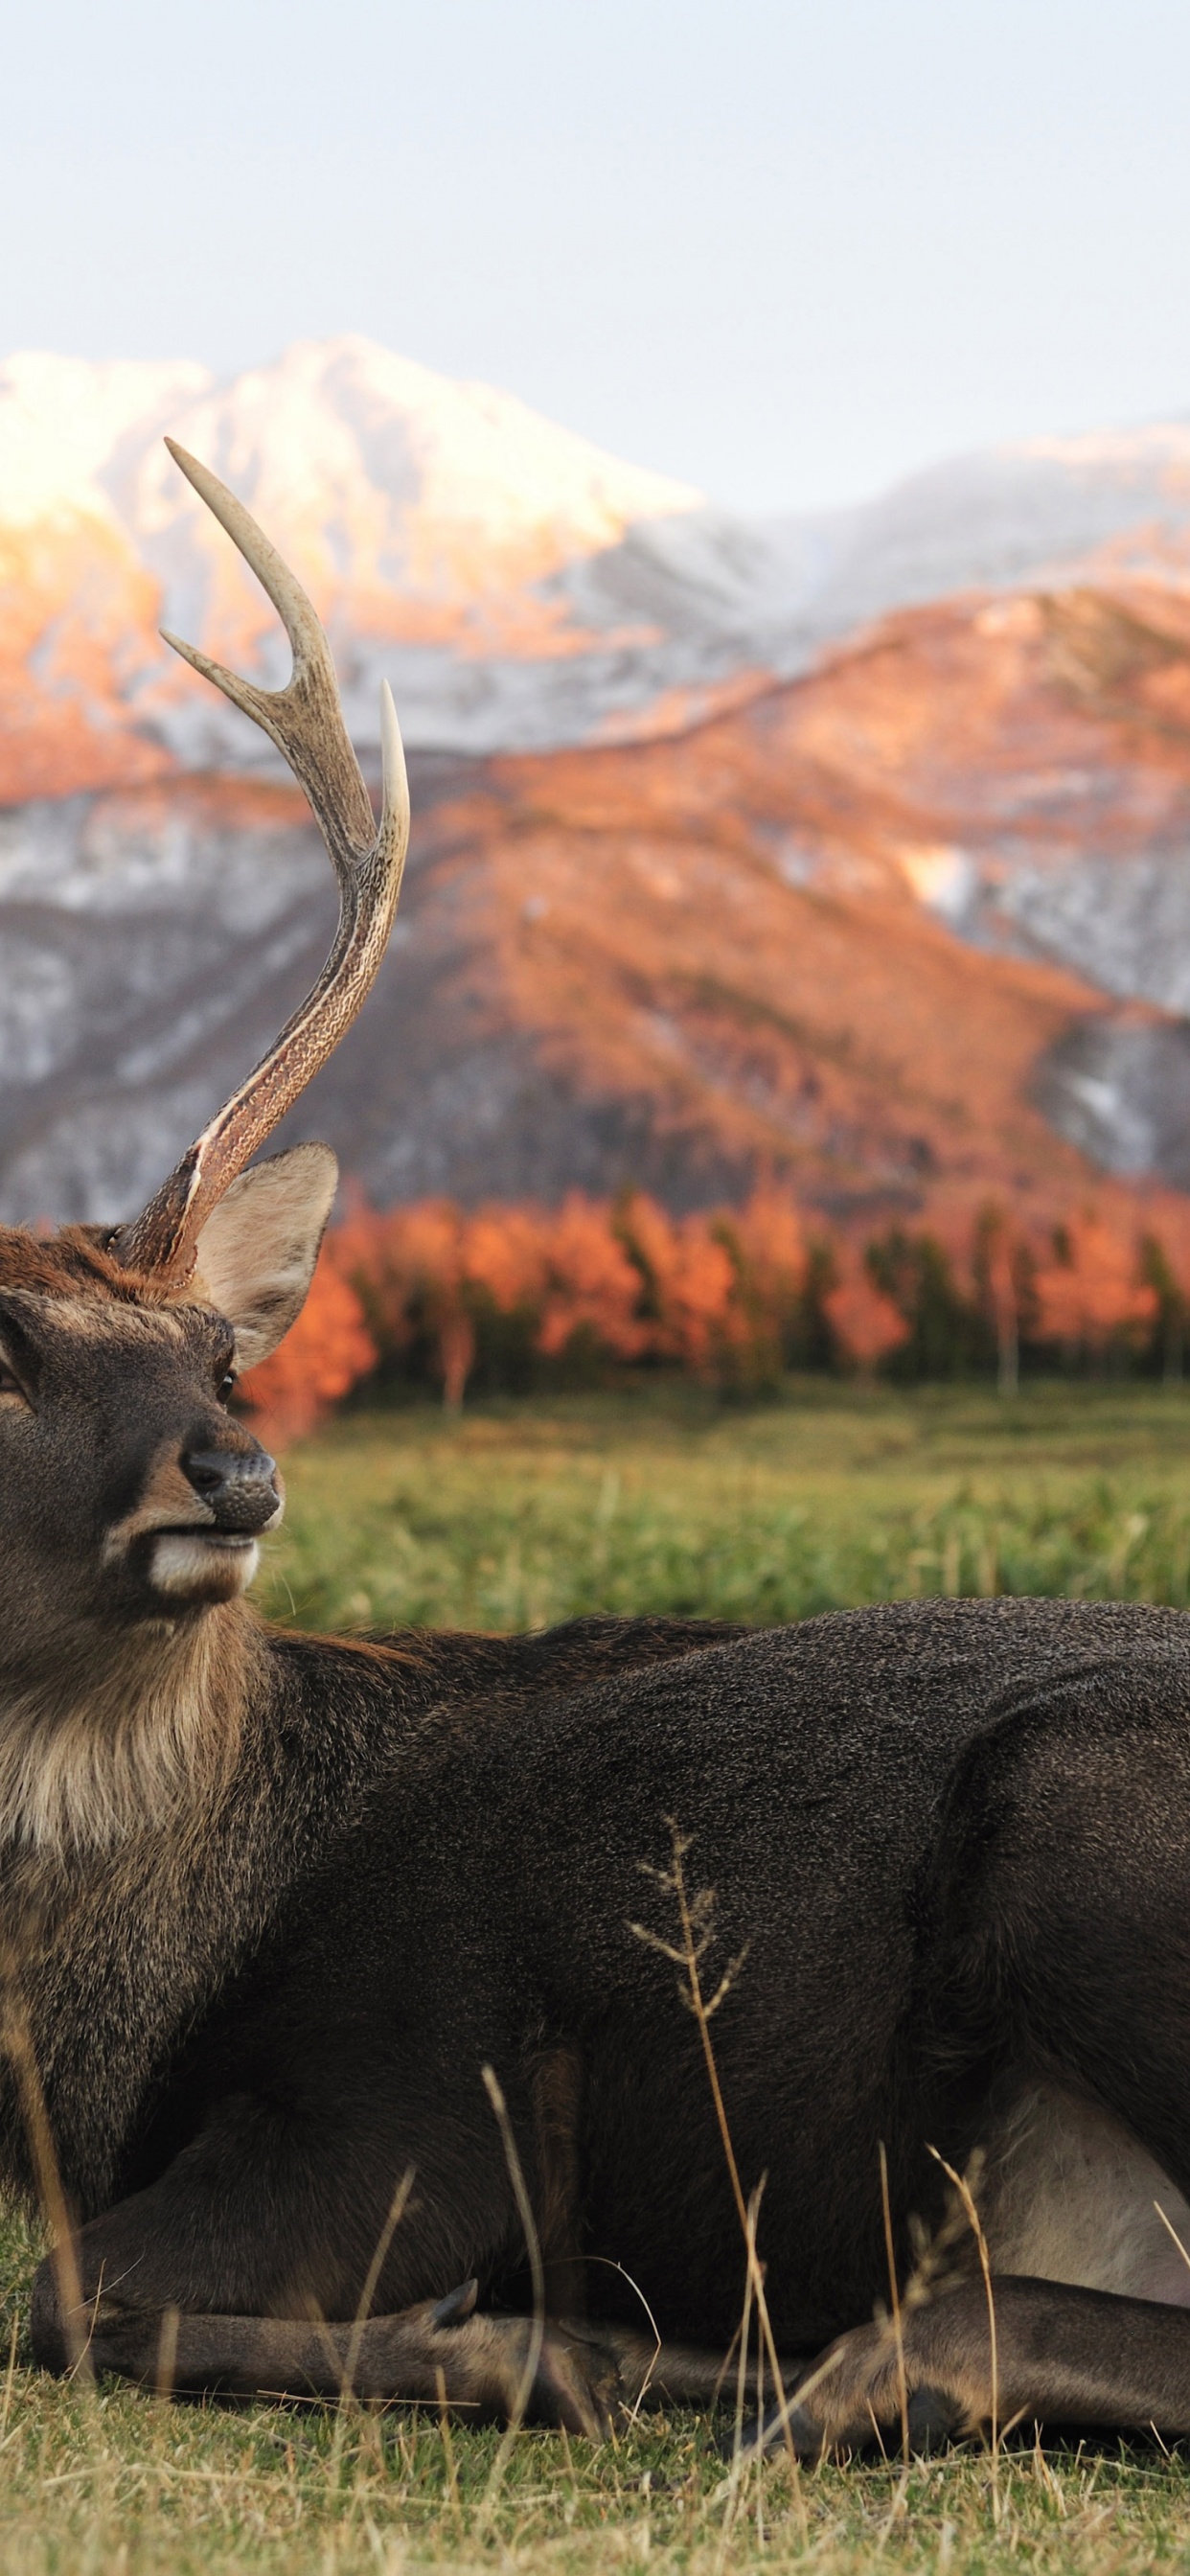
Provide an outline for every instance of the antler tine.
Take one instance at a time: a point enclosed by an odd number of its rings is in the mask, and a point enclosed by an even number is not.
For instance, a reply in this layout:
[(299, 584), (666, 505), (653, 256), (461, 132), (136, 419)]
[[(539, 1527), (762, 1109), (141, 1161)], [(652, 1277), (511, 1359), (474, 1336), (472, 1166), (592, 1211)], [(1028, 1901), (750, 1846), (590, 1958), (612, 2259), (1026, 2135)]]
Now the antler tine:
[(344, 723), (333, 662), (322, 626), (300, 585), (245, 508), (211, 471), (169, 439), (170, 453), (236, 544), (282, 617), (294, 653), (292, 677), (281, 691), (263, 691), (170, 634), (165, 640), (268, 733), (301, 783), (319, 822), (340, 886), (340, 918), (336, 939), (319, 980), (258, 1064), (195, 1142), (138, 1218), (115, 1232), (110, 1248), (123, 1266), (183, 1284), (193, 1270), (198, 1232), (214, 1205), (270, 1135), (355, 1019), (375, 979), (395, 916), (409, 834), (409, 798), (401, 739), (388, 683), (381, 685), (383, 804), (379, 829)]
[(163, 630), (164, 640), (269, 735), (303, 785), (326, 836), (334, 864), (371, 845), (375, 829), (370, 800), (343, 723), (337, 681), (326, 636), (309, 599), (277, 551), (243, 505), (211, 471), (173, 440), (165, 439), (171, 456), (232, 540), (281, 616), (294, 654), (291, 680), (279, 692), (261, 689), (207, 657), (195, 647)]

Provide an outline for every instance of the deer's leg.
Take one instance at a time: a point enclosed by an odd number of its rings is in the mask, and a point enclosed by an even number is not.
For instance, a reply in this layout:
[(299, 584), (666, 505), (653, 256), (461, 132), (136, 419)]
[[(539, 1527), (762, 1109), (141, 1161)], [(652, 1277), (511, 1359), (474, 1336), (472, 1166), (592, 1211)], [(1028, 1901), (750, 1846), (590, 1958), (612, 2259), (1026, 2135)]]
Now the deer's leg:
[[(440, 2299), (357, 2323), (152, 2311), (99, 2291), (84, 2309), (74, 2347), (84, 2344), (89, 2364), (168, 2393), (214, 2393), (338, 2400), (347, 2391), (361, 2399), (445, 2404), (476, 2421), (522, 2415), (599, 2441), (608, 2435), (618, 2410), (641, 2404), (712, 2403), (724, 2378), (725, 2357), (691, 2348), (662, 2345), (619, 2328), (599, 2329), (548, 2319), (537, 2338), (531, 2318), (476, 2314), (474, 2281)], [(58, 2288), (52, 2266), (45, 2264), (34, 2291), (34, 2341), (39, 2361), (60, 2372), (69, 2362)]]
[[(434, 2129), (383, 2140), (279, 2117), (252, 2097), (228, 2095), (213, 2111), (207, 2126), (155, 2182), (86, 2224), (75, 2241), (81, 2305), (67, 2317), (53, 2264), (44, 2263), (35, 2283), (32, 2324), (36, 2356), (47, 2369), (66, 2370), (84, 2343), (93, 2368), (187, 2391), (288, 2392), (300, 2397), (338, 2397), (347, 2383), (364, 2395), (450, 2403), (488, 2417), (524, 2412), (595, 2437), (606, 2431), (619, 2382), (616, 2354), (598, 2337), (549, 2323), (538, 2338), (526, 2317), (477, 2314), (474, 2282), (444, 2300), (433, 2295), (471, 2271), (498, 2272), (518, 2222), (498, 2138), (480, 2128), (468, 2189), (435, 2188), (434, 2176), (459, 2164), (457, 2135), (443, 2147)], [(405, 2211), (395, 2224), (364, 2314), (354, 2323), (385, 2226), (394, 2165), (416, 2177)]]
[[(996, 2423), (1055, 2423), (1180, 2435), (1190, 2433), (1190, 2312), (1165, 2305), (1034, 2279), (1004, 2276), (993, 2283), (996, 2338), (994, 2363), (986, 2292), (980, 2278), (910, 2312), (903, 2320), (904, 2387), (912, 2442), (916, 2428), (959, 2434)], [(888, 2325), (854, 2329), (837, 2340), (812, 2365), (789, 2421), (795, 2445), (804, 2455), (863, 2446), (879, 2433), (897, 2439), (903, 2391), (896, 2338)], [(773, 2414), (766, 2420), (765, 2441), (780, 2439), (780, 2421)]]
[[(448, 2405), (476, 2421), (522, 2416), (601, 2441), (609, 2431), (621, 2381), (617, 2353), (597, 2336), (548, 2322), (537, 2339), (531, 2319), (476, 2314), (473, 2281), (445, 2298), (356, 2323), (157, 2311), (133, 2307), (102, 2291), (87, 2307), (81, 2340), (93, 2370), (118, 2374), (167, 2393), (210, 2393), (337, 2400), (344, 2395)], [(61, 2370), (67, 2362), (62, 2315), (50, 2267), (43, 2267), (34, 2289), (34, 2346), (44, 2366)]]
[[(516, 2219), (499, 2145), (481, 2134), (470, 2189), (443, 2195), (418, 2182), (392, 2237), (368, 2313), (353, 2322), (384, 2221), (394, 2145), (370, 2169), (356, 2146), (363, 2181), (354, 2198), (342, 2189), (353, 2142), (336, 2135), (334, 2164), (327, 2170), (321, 2138), (265, 2115), (254, 2101), (230, 2097), (156, 2182), (87, 2224), (75, 2242), (81, 2300), (77, 2314), (64, 2315), (61, 2280), (47, 2261), (35, 2282), (32, 2321), (35, 2352), (44, 2367), (63, 2372), (84, 2345), (92, 2368), (185, 2392), (272, 2393), (336, 2400), (348, 2385), (360, 2396), (451, 2404), (475, 2418), (524, 2414), (599, 2439), (608, 2431), (616, 2404), (637, 2399), (654, 2364), (653, 2340), (557, 2320), (563, 2293), (582, 2277), (574, 2259), (578, 2214), (570, 2139), (575, 2088), (571, 2069), (550, 2067), (546, 2101), (537, 2104), (543, 2210), (548, 2314), (539, 2332), (525, 2315), (478, 2314), (474, 2280), (442, 2299), (425, 2294), (481, 2261), (498, 2270)], [(401, 2142), (410, 2167), (429, 2178), (444, 2162), (434, 2137)]]

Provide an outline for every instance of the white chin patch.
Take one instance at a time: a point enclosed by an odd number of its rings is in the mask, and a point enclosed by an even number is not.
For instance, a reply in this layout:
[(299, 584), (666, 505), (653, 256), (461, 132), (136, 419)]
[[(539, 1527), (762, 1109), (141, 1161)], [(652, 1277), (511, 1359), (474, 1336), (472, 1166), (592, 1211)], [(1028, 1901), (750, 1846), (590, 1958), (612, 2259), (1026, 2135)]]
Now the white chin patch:
[(256, 1540), (179, 1532), (165, 1532), (155, 1540), (152, 1551), (151, 1578), (154, 1590), (176, 1599), (229, 1600), (245, 1590), (258, 1571), (260, 1550)]

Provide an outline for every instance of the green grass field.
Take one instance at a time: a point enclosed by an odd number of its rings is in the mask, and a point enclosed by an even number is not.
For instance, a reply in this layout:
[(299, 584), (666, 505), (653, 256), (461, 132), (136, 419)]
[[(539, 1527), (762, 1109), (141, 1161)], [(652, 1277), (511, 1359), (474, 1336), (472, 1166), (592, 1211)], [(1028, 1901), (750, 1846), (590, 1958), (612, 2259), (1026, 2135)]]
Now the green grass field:
[(451, 1421), (430, 1407), (347, 1418), (287, 1460), (288, 1523), (270, 1558), (261, 1596), (273, 1617), (322, 1626), (470, 1625), (495, 1629), (540, 1625), (585, 1611), (710, 1613), (763, 1623), (910, 1593), (1034, 1592), (1186, 1602), (1190, 1597), (1190, 1387), (1039, 1386), (1006, 1403), (984, 1388), (852, 1391), (809, 1378), (774, 1405), (736, 1410), (681, 1385), (622, 1397), (492, 1404)]
[[(852, 1392), (809, 1381), (769, 1407), (729, 1411), (688, 1390), (483, 1407), (453, 1422), (426, 1408), (347, 1418), (286, 1460), (291, 1509), (260, 1588), (272, 1616), (346, 1628), (425, 1622), (511, 1628), (595, 1609), (708, 1611), (762, 1622), (901, 1593), (1031, 1591), (1186, 1602), (1190, 1597), (1190, 1391), (1144, 1387), (1039, 1387), (1004, 1405), (986, 1391)], [(1190, 2461), (1149, 2448), (965, 2450), (909, 2467), (879, 2459), (792, 2476), (780, 2457), (734, 2485), (704, 2420), (646, 2418), (606, 2449), (531, 2431), (502, 2446), (499, 2436), (395, 2410), (171, 2407), (112, 2384), (94, 2394), (49, 2383), (26, 2366), (25, 2291), (36, 2248), (18, 2217), (0, 2238), (0, 2573), (266, 2571), (298, 2576), (490, 2566), (521, 2576), (642, 2567), (701, 2576), (811, 2565), (834, 2576), (879, 2562), (898, 2569), (1075, 2571), (1104, 2576), (1160, 2563), (1190, 2567)]]

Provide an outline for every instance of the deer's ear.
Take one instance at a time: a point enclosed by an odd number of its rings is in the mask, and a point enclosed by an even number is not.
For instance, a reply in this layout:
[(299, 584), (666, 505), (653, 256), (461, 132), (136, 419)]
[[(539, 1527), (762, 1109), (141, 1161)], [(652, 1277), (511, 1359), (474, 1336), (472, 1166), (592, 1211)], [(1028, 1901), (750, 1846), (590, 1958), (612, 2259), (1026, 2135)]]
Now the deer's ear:
[(337, 1158), (328, 1147), (304, 1143), (250, 1168), (233, 1182), (207, 1220), (198, 1238), (195, 1276), (186, 1294), (211, 1305), (231, 1322), (235, 1330), (238, 1368), (245, 1372), (269, 1356), (292, 1325), (305, 1301), (338, 1182)]

